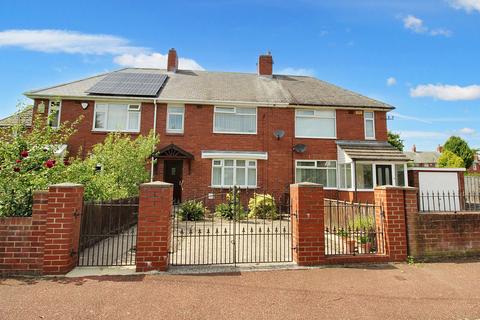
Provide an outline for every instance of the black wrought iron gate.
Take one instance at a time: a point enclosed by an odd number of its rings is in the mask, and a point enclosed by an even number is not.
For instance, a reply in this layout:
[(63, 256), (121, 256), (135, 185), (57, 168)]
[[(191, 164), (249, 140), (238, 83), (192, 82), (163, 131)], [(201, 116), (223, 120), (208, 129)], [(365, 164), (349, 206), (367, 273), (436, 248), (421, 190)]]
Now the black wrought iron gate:
[(223, 264), (258, 263), (292, 262), (292, 233), (290, 221), (289, 205), (267, 194), (233, 188), (230, 192), (220, 193), (211, 193), (199, 198), (174, 205), (172, 216), (172, 230), (170, 260), (170, 265), (200, 265)]
[(137, 232), (138, 210), (138, 198), (128, 198), (101, 202), (85, 202), (82, 217), (79, 244), (79, 249), (78, 266), (111, 266), (136, 265), (135, 255)]

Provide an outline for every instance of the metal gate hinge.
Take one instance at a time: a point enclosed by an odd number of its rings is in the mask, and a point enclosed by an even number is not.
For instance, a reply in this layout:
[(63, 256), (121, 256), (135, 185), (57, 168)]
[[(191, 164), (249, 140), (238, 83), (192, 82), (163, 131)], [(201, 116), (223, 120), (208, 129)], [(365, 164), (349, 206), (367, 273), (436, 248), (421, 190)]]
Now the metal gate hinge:
[(78, 209), (76, 209), (73, 214), (73, 215), (75, 218), (79, 216), (80, 216)]
[(70, 251), (70, 256), (72, 257), (77, 255), (79, 253), (77, 252), (72, 249)]

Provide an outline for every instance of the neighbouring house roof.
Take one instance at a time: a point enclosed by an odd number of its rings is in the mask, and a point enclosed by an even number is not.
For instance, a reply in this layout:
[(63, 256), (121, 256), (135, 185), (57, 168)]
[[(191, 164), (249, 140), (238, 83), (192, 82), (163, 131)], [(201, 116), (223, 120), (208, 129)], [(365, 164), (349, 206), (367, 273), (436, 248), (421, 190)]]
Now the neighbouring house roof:
[(345, 153), (350, 159), (360, 161), (394, 161), (407, 162), (408, 160), (404, 153), (400, 151), (385, 141), (358, 141), (340, 140), (335, 143), (345, 152)]
[(421, 164), (436, 163), (439, 157), (440, 157), (440, 153), (435, 151), (425, 151), (415, 152), (411, 151), (409, 152), (404, 152), (404, 153), (409, 160), (416, 164)]
[(19, 124), (23, 125), (27, 127), (31, 127), (32, 125), (33, 111), (33, 106), (29, 106), (23, 110), (3, 119), (0, 119), (0, 127), (8, 127)]
[[(167, 75), (167, 79), (157, 97), (158, 101), (201, 102), (208, 102), (255, 103), (259, 105), (292, 105), (348, 107), (364, 107), (390, 110), (394, 108), (387, 104), (339, 87), (312, 77), (304, 76), (275, 75), (271, 77), (259, 76), (255, 73), (215, 72), (205, 71), (180, 70), (174, 73), (161, 69), (126, 68), (113, 73), (133, 73), (140, 74), (144, 73), (163, 74)], [(89, 89), (110, 74), (108, 73), (43, 89), (26, 92), (25, 95), (32, 98), (39, 97), (53, 97), (98, 98), (99, 95), (88, 94)]]

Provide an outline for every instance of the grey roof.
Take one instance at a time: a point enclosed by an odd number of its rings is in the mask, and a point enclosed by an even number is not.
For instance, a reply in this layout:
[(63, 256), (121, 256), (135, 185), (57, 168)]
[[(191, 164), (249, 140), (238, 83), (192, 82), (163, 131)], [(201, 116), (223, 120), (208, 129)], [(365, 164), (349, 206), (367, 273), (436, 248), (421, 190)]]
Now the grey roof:
[(339, 147), (353, 160), (376, 161), (403, 161), (407, 162), (408, 160), (404, 153), (400, 151), (385, 141), (360, 141), (340, 140), (336, 142)]
[[(159, 100), (169, 101), (218, 102), (246, 102), (250, 103), (306, 105), (357, 107), (366, 107), (386, 109), (393, 109), (392, 106), (347, 90), (312, 77), (302, 76), (274, 75), (270, 77), (259, 76), (253, 73), (216, 72), (180, 70), (173, 74), (162, 69), (127, 68), (113, 72), (120, 73), (142, 73), (167, 74), (168, 78), (164, 86), (158, 95)], [(101, 80), (105, 78), (107, 74), (100, 75), (44, 89), (31, 91), (24, 93), (30, 97), (43, 97), (47, 96), (58, 97), (87, 97), (92, 96), (86, 92)]]
[(440, 157), (440, 153), (435, 151), (421, 151), (419, 152), (404, 152), (404, 153), (410, 161), (420, 164), (431, 163), (436, 163), (439, 157)]
[(23, 125), (27, 127), (31, 127), (32, 125), (33, 111), (33, 106), (29, 106), (22, 110), (12, 115), (3, 119), (0, 119), (0, 127), (8, 127), (19, 124)]

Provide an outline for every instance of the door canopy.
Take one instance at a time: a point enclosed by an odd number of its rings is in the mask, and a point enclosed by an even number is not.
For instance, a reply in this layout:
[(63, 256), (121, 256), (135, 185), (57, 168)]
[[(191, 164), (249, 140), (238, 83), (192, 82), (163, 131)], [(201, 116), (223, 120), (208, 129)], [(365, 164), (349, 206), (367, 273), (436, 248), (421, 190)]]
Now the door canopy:
[(175, 145), (175, 144), (171, 144), (157, 151), (153, 154), (153, 157), (157, 159), (183, 160), (184, 159), (189, 160), (193, 160), (194, 156), (190, 153)]

